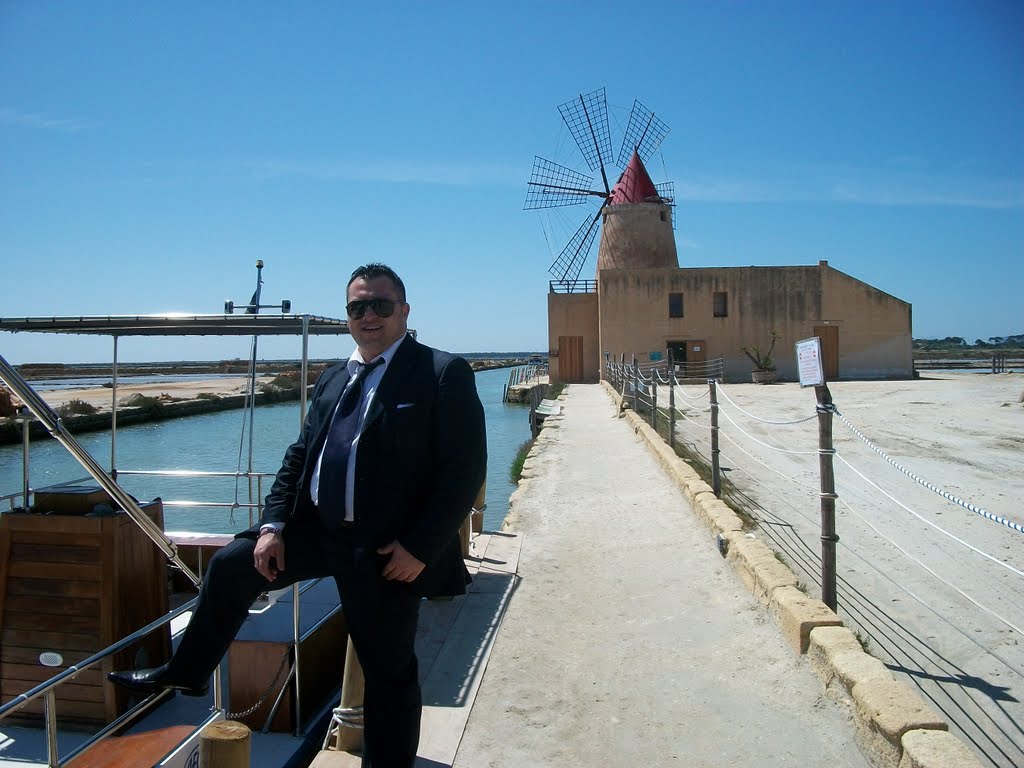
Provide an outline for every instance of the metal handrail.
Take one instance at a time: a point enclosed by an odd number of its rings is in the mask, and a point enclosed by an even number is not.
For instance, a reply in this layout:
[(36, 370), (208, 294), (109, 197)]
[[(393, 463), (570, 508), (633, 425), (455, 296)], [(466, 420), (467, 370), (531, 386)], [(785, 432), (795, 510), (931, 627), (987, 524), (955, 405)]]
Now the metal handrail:
[(130, 470), (119, 469), (117, 475), (149, 476), (184, 477), (228, 477), (232, 478), (251, 477), (260, 477), (267, 478), (274, 477), (275, 473), (259, 472), (237, 471), (229, 472), (223, 471), (177, 470)]
[[(101, 741), (127, 721), (150, 708), (167, 693), (162, 691), (149, 697), (95, 734), (80, 745), (62, 762), (56, 753), (57, 737), (57, 726), (55, 689), (64, 682), (72, 679), (85, 670), (129, 646), (151, 632), (164, 626), (183, 613), (192, 609), (199, 598), (195, 598), (77, 664), (71, 665), (67, 669), (8, 702), (0, 707), (0, 721), (41, 696), (45, 696), (44, 716), (48, 747), (48, 765), (52, 768), (58, 768)], [(220, 676), (218, 666), (215, 676)]]
[(163, 553), (169, 559), (198, 587), (200, 578), (179, 558), (175, 545), (141, 508), (135, 499), (120, 487), (68, 431), (56, 413), (2, 356), (0, 356), (0, 379), (18, 395), (32, 414), (41, 421), (53, 437), (64, 446), (89, 474), (133, 520)]
[(193, 608), (198, 598), (194, 598), (122, 639), (75, 665), (70, 665), (67, 669), (25, 693), (19, 695), (6, 704), (0, 706), (0, 720), (29, 702), (70, 678), (74, 677), (80, 672), (129, 646), (154, 630), (158, 629)]

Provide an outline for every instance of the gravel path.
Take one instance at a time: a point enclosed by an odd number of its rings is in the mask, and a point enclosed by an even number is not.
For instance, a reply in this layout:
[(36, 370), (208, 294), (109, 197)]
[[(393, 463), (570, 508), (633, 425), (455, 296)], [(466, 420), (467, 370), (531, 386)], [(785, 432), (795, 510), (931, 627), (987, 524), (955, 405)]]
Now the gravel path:
[(518, 585), (500, 630), (454, 766), (458, 768), (557, 766), (868, 766), (855, 745), (848, 714), (822, 695), (821, 683), (783, 641), (777, 627), (717, 552), (709, 533), (623, 420), (614, 418), (611, 401), (599, 385), (572, 385), (566, 392), (564, 417), (548, 425), (528, 465), (529, 478), (513, 497), (509, 526), (524, 534)]

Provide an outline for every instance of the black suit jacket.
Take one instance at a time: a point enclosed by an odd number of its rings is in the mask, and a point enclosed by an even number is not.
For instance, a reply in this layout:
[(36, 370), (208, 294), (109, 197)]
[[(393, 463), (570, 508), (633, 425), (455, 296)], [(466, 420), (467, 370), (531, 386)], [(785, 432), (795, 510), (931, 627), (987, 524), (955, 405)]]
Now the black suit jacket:
[[(425, 346), (408, 335), (397, 349), (378, 386), (363, 425), (356, 457), (354, 499), (356, 545), (378, 548), (396, 539), (427, 567), (412, 585), (423, 596), (463, 594), (468, 578), (459, 545), (458, 529), (469, 512), (486, 475), (486, 441), (483, 409), (476, 391), (474, 373), (465, 359)], [(262, 521), (300, 525), (317, 514), (309, 494), (310, 480), (325, 439), (334, 409), (350, 377), (345, 363), (328, 368), (317, 381), (299, 438), (288, 448), (266, 502)]]

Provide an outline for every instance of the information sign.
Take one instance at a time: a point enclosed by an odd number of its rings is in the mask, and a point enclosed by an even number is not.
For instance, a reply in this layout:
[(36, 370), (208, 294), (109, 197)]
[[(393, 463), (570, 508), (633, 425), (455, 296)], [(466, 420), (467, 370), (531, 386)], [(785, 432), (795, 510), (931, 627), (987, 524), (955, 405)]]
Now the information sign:
[(820, 337), (813, 337), (808, 339), (797, 341), (795, 345), (800, 385), (801, 387), (818, 386), (824, 385), (825, 381), (821, 355)]

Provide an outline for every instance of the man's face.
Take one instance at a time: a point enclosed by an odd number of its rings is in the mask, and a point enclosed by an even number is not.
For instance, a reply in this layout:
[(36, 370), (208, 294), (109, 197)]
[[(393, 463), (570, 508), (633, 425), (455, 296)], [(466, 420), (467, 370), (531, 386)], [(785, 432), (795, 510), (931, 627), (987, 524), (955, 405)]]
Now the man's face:
[(385, 276), (368, 280), (359, 277), (348, 286), (347, 303), (377, 299), (389, 300), (395, 302), (394, 311), (389, 317), (380, 317), (372, 307), (367, 307), (361, 318), (353, 318), (350, 314), (348, 321), (350, 331), (364, 360), (368, 362), (381, 353), (404, 336), (407, 330), (407, 319), (410, 309), (409, 305), (403, 301), (391, 280)]

